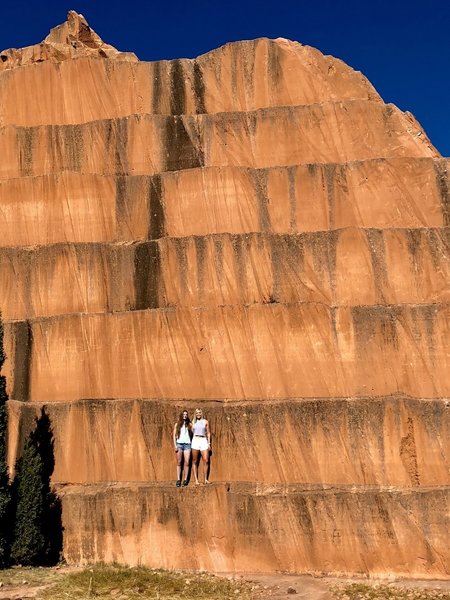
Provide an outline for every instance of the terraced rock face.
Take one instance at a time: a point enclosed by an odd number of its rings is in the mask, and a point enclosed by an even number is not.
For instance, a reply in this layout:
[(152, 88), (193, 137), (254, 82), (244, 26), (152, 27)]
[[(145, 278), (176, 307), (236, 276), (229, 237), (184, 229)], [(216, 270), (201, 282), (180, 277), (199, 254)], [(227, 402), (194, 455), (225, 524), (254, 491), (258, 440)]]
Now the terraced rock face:
[[(449, 416), (449, 160), (440, 157), (414, 118), (383, 102), (367, 80), (342, 62), (285, 39), (232, 43), (196, 59), (144, 63), (103, 43), (80, 15), (70, 12), (67, 23), (53, 30), (41, 45), (0, 53), (0, 305), (5, 322), (10, 400), (9, 459), (13, 465), (36, 413), (45, 404), (54, 429), (56, 463), (53, 479), (62, 497), (65, 559), (77, 562), (104, 560), (167, 567), (385, 574), (431, 577), (448, 577)], [(212, 487), (177, 490), (173, 484), (175, 464), (170, 432), (181, 408), (203, 407), (213, 430)]]

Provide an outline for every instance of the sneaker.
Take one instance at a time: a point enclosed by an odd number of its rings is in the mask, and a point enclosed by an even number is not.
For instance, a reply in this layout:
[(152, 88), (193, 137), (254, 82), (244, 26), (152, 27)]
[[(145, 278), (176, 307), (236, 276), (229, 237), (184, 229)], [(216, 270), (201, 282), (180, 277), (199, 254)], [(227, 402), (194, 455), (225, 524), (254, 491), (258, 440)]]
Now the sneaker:
[(181, 485), (181, 480), (177, 480), (176, 485), (176, 487), (180, 487)]
[(185, 487), (188, 485), (188, 481), (186, 480), (185, 480), (182, 482), (182, 486)]

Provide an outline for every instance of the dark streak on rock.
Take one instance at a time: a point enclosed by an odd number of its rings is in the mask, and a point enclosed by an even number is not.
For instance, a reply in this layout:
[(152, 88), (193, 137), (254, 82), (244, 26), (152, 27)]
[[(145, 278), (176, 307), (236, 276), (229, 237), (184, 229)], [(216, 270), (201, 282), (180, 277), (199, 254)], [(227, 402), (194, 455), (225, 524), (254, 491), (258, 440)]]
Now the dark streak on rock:
[[(106, 76), (109, 82), (111, 79), (111, 74), (114, 69), (114, 61), (108, 60), (102, 62), (103, 67), (104, 65)], [(60, 63), (55, 63), (58, 64)]]
[(186, 102), (185, 79), (183, 65), (181, 60), (178, 59), (171, 61), (171, 68), (170, 72), (171, 84), (170, 107), (172, 115), (183, 115), (186, 111)]
[(246, 98), (249, 93), (251, 98), (254, 93), (255, 71), (255, 64), (256, 48), (260, 41), (261, 40), (248, 40), (245, 44), (246, 52), (240, 54), (242, 66), (241, 68), (244, 76), (245, 85), (244, 94)]
[(40, 247), (37, 251), (31, 251), (22, 247), (5, 247), (0, 250), (2, 263), (4, 258), (8, 260), (15, 275), (16, 295), (21, 291), (23, 292), (23, 302), (26, 316), (34, 313), (33, 309), (32, 294), (33, 285), (32, 280), (32, 274), (35, 273), (35, 263), (37, 256), (41, 251), (48, 252), (48, 248), (44, 247)]
[[(158, 509), (158, 513), (157, 518), (159, 524), (165, 525), (171, 521), (175, 521), (180, 528), (183, 525), (179, 510), (180, 505), (176, 498), (174, 498), (171, 494), (167, 493), (162, 493), (160, 497), (160, 505)], [(182, 534), (181, 529), (177, 529), (181, 532), (179, 533)]]
[(162, 188), (161, 175), (157, 174), (150, 178), (149, 183), (149, 229), (148, 236), (150, 240), (159, 239), (165, 235), (165, 216), (162, 195)]
[(311, 176), (315, 176), (317, 172), (318, 168), (318, 165), (315, 163), (308, 163), (307, 166), (308, 174)]
[[(396, 540), (397, 538), (393, 526), (389, 512), (385, 504), (386, 500), (382, 496), (378, 495), (374, 495), (375, 502), (380, 518), (382, 524), (384, 528), (386, 533), (386, 537), (391, 540)], [(389, 498), (387, 501), (390, 502)]]
[(272, 298), (276, 301), (285, 301), (300, 300), (299, 295), (295, 298), (280, 298), (282, 282), (294, 282), (293, 288), (299, 291), (299, 284), (304, 266), (304, 251), (303, 242), (304, 236), (294, 235), (286, 235), (282, 236), (270, 236), (272, 279)]
[(307, 500), (308, 499), (300, 495), (292, 496), (293, 507), (295, 511), (295, 515), (299, 523), (302, 530), (306, 535), (306, 539), (312, 542), (314, 535), (314, 529), (313, 522)]
[(134, 264), (135, 268), (134, 273), (135, 301), (134, 310), (144, 310), (150, 308), (159, 308), (161, 272), (161, 261), (159, 245), (157, 241), (152, 241), (136, 245), (135, 250)]
[(194, 61), (193, 68), (193, 80), (195, 100), (196, 114), (206, 114), (205, 99), (205, 88), (201, 66), (199, 65), (197, 61)]
[(197, 280), (198, 299), (200, 303), (202, 303), (205, 277), (205, 273), (206, 241), (205, 237), (196, 236), (194, 240), (196, 251)]
[(269, 232), (271, 228), (268, 206), (269, 202), (267, 188), (267, 170), (258, 170), (250, 172), (252, 177), (258, 202), (258, 211), (260, 232)]
[(311, 249), (313, 260), (314, 269), (324, 278), (328, 273), (331, 290), (334, 294), (336, 279), (336, 259), (337, 245), (340, 233), (339, 229), (331, 231), (314, 232), (307, 236), (305, 239)]
[[(349, 189), (347, 177), (347, 169), (345, 165), (336, 165), (335, 187), (337, 183), (337, 186), (346, 194), (348, 194)], [(334, 212), (333, 214), (333, 223), (334, 221)], [(334, 206), (335, 202), (333, 205)]]
[(286, 247), (286, 251), (287, 263), (290, 269), (297, 275), (298, 275), (300, 271), (303, 271), (304, 265), (304, 249), (303, 244), (304, 236), (292, 235), (287, 236), (283, 236)]
[(447, 248), (450, 246), (450, 240), (448, 237), (450, 233), (449, 229), (425, 229), (425, 235), (434, 269), (439, 269), (441, 262), (443, 256), (447, 256), (448, 252)]
[(33, 165), (33, 152), (35, 144), (35, 140), (37, 131), (37, 127), (21, 127), (17, 129), (17, 142), (19, 154), (19, 165), (21, 176), (31, 176), (33, 171), (32, 167)]
[(268, 56), (267, 54), (268, 68), (268, 79), (272, 84), (273, 89), (277, 90), (279, 84), (282, 77), (283, 72), (281, 64), (281, 58), (282, 54), (278, 44), (274, 41), (270, 40), (268, 42), (267, 48)]
[(379, 322), (380, 324), (380, 329), (383, 341), (387, 345), (392, 344), (396, 350), (398, 348), (398, 344), (397, 323), (399, 315), (398, 313), (398, 309), (391, 309), (389, 314), (384, 313), (383, 312)]
[(238, 290), (241, 298), (245, 299), (247, 295), (247, 272), (246, 267), (247, 263), (246, 240), (244, 236), (236, 234), (231, 236), (231, 242), (233, 250), (233, 256), (235, 264), (238, 284)]
[(336, 164), (325, 164), (323, 167), (323, 174), (324, 186), (326, 190), (327, 195), (328, 211), (328, 224), (330, 229), (333, 229), (335, 226), (334, 211), (335, 195), (335, 188)]
[(422, 233), (420, 229), (408, 229), (404, 231), (407, 243), (409, 259), (411, 267), (417, 277), (422, 271), (423, 269), (423, 260), (421, 243), (422, 239)]
[(280, 300), (280, 283), (283, 279), (281, 255), (282, 256), (281, 240), (279, 236), (270, 236), (269, 240), (270, 242), (271, 250), (270, 254), (271, 260), (272, 282), (272, 292), (271, 297), (274, 301), (279, 302)]
[(112, 120), (108, 120), (104, 122), (105, 134), (105, 144), (106, 152), (108, 152), (111, 146), (111, 143), (113, 135), (113, 122)]
[(169, 171), (196, 168), (203, 166), (203, 157), (200, 151), (194, 145), (186, 129), (183, 119), (175, 116), (166, 118), (166, 129), (165, 133), (166, 139), (166, 170)]
[(334, 342), (338, 345), (338, 335), (336, 317), (336, 313), (338, 309), (337, 307), (331, 306), (330, 309), (330, 314), (331, 324)]
[(351, 312), (356, 342), (360, 353), (365, 353), (369, 344), (376, 334), (378, 329), (385, 345), (392, 344), (398, 350), (397, 323), (399, 316), (400, 307), (384, 306), (352, 306)]
[(218, 278), (219, 284), (222, 285), (224, 276), (224, 255), (223, 238), (214, 236), (214, 244), (215, 266)]
[(55, 125), (47, 125), (45, 128), (45, 136), (47, 148), (46, 148), (49, 158), (49, 162), (53, 171), (55, 166), (56, 165), (61, 165), (61, 160), (62, 156), (61, 149), (61, 141), (58, 134), (59, 130), (59, 127)]
[(408, 416), (407, 425), (407, 434), (401, 438), (400, 445), (400, 457), (407, 472), (413, 486), (416, 486), (420, 485), (417, 458), (417, 452), (415, 440), (413, 419)]
[(160, 103), (162, 91), (162, 75), (161, 62), (154, 62), (153, 65), (153, 77), (152, 100), (152, 110), (154, 114), (159, 114), (161, 111)]
[(392, 137), (392, 128), (390, 122), (392, 117), (394, 113), (394, 108), (393, 106), (388, 104), (384, 107), (382, 115), (383, 119), (384, 127), (386, 131), (388, 136)]
[(20, 321), (13, 324), (14, 348), (14, 374), (13, 399), (25, 402), (29, 401), (30, 395), (30, 380), (32, 356), (32, 350), (33, 338), (31, 324), (27, 321)]
[(175, 247), (175, 253), (176, 251), (178, 269), (180, 280), (181, 293), (186, 294), (188, 287), (188, 283), (187, 276), (188, 272), (187, 257), (187, 246), (188, 238), (173, 238), (172, 241)]
[(115, 177), (115, 185), (116, 189), (115, 198), (115, 213), (116, 219), (117, 229), (119, 232), (127, 221), (127, 203), (126, 199), (127, 195), (127, 179), (123, 176), (119, 175)]
[(265, 534), (265, 527), (260, 515), (261, 511), (257, 504), (257, 498), (249, 495), (236, 498), (235, 502), (234, 513), (239, 533), (243, 535), (247, 535), (252, 536)]
[(65, 167), (71, 170), (79, 172), (81, 171), (83, 161), (84, 149), (83, 126), (78, 124), (79, 125), (69, 125), (57, 127), (57, 136), (60, 137), (60, 133), (61, 131), (64, 147)]
[(257, 130), (257, 125), (258, 121), (257, 118), (257, 114), (254, 112), (250, 112), (252, 113), (247, 113), (246, 118), (247, 116), (248, 129), (250, 136), (254, 141), (256, 139), (255, 138)]
[(237, 85), (237, 76), (239, 71), (238, 64), (238, 58), (236, 50), (236, 45), (232, 45), (230, 49), (231, 53), (231, 90), (234, 97), (237, 97), (238, 92)]
[(297, 228), (297, 211), (296, 188), (296, 178), (297, 166), (292, 166), (287, 168), (288, 180), (288, 187), (289, 209), (290, 231), (295, 232)]
[(128, 174), (128, 121), (126, 117), (115, 121), (116, 128), (115, 129), (116, 136), (115, 145), (115, 155), (114, 159), (115, 167), (115, 173), (120, 174)]
[(107, 300), (106, 307), (108, 312), (123, 310), (131, 310), (134, 303), (130, 301), (128, 294), (124, 298), (122, 294), (121, 283), (125, 267), (124, 254), (129, 252), (129, 246), (115, 245), (110, 245), (102, 258), (106, 264), (104, 268), (105, 272), (109, 272), (109, 276), (107, 279)]
[(450, 187), (448, 169), (448, 160), (438, 160), (434, 161), (434, 166), (436, 175), (437, 185), (440, 193), (443, 218), (443, 222), (444, 226), (450, 226)]
[(330, 275), (330, 281), (332, 293), (334, 298), (335, 293), (336, 283), (336, 266), (337, 246), (340, 234), (340, 230), (335, 230), (328, 232), (328, 253), (327, 257), (328, 259), (328, 264)]
[(108, 512), (109, 517), (108, 522), (108, 527), (107, 531), (115, 532), (118, 530), (116, 526), (114, 515), (112, 509), (110, 508)]
[[(434, 322), (436, 313), (436, 309), (434, 305), (419, 305), (411, 307), (411, 311), (413, 322), (417, 327), (424, 323), (426, 333), (428, 350), (432, 361), (434, 361), (435, 354), (434, 337)], [(421, 335), (417, 335), (416, 341), (420, 342)]]
[(382, 230), (368, 229), (365, 232), (369, 249), (377, 297), (379, 302), (384, 303), (385, 301), (384, 288), (388, 285), (387, 269), (385, 255), (384, 234)]

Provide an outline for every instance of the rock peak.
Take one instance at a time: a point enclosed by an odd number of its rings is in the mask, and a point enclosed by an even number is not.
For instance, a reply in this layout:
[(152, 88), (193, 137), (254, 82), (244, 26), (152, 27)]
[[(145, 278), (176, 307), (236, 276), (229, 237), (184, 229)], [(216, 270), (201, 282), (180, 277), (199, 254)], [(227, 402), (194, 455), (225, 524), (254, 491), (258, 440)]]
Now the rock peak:
[(89, 25), (83, 15), (76, 12), (77, 11), (70, 10), (67, 15), (67, 21), (62, 24), (57, 26), (50, 31), (49, 35), (45, 38), (44, 43), (51, 44), (63, 44), (76, 48), (85, 47), (93, 49), (102, 49), (103, 46), (112, 47), (105, 44), (102, 40)]
[(44, 61), (59, 62), (70, 59), (85, 56), (132, 61), (138, 60), (134, 53), (121, 52), (103, 41), (100, 37), (89, 25), (84, 16), (73, 10), (69, 10), (66, 21), (52, 29), (48, 35), (41, 43), (21, 49), (11, 49), (0, 52), (0, 71), (7, 70), (17, 67)]

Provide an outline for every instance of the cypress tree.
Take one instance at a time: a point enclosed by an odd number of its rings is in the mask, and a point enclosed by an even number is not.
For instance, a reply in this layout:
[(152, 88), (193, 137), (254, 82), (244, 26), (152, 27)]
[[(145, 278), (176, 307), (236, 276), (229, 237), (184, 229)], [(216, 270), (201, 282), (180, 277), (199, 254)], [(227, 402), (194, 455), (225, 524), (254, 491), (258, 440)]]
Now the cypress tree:
[(28, 436), (22, 456), (17, 462), (13, 499), (16, 508), (11, 556), (17, 564), (28, 565), (46, 565), (55, 564), (59, 561), (62, 545), (61, 506), (58, 498), (52, 491), (50, 485), (50, 478), (54, 468), (54, 446), (53, 435), (50, 420), (44, 408), (42, 408), (40, 417), (35, 419), (35, 428)]
[(44, 407), (42, 407), (40, 416), (36, 421), (36, 427), (32, 434), (32, 438), (41, 459), (42, 468), (43, 502), (43, 524), (44, 546), (41, 564), (51, 565), (55, 564), (59, 561), (62, 548), (62, 539), (61, 506), (60, 501), (56, 494), (51, 490), (51, 476), (54, 470), (55, 463), (54, 456), (54, 438), (50, 419)]
[(28, 566), (42, 564), (44, 560), (45, 548), (44, 526), (45, 516), (44, 504), (45, 498), (45, 487), (43, 481), (43, 464), (32, 432), (27, 439), (22, 456), (16, 463), (16, 473), (14, 483), (14, 497), (16, 509), (11, 556), (15, 563)]
[[(7, 525), (8, 520), (11, 496), (11, 491), (9, 482), (6, 451), (7, 453), (7, 426), (8, 422), (7, 403), (8, 397), (6, 389), (6, 379), (4, 375), (0, 374), (0, 567), (4, 567), (8, 559), (8, 537), (7, 533), (8, 529)], [(3, 324), (0, 316), (0, 373), (6, 358), (3, 345)]]

